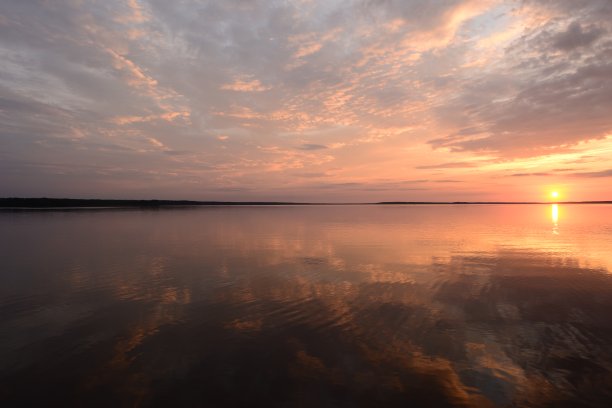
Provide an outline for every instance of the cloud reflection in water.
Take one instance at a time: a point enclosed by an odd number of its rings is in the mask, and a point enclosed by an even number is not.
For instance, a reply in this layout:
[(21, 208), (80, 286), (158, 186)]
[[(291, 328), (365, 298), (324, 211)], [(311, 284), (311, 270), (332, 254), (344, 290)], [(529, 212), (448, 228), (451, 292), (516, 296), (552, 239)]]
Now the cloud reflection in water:
[[(325, 207), (225, 208), (147, 212), (133, 211), (1, 215), (1, 244), (10, 251), (2, 281), (0, 311), (2, 318), (2, 399), (27, 403), (98, 401), (100, 405), (186, 406), (195, 402), (221, 406), (245, 405), (255, 400), (264, 405), (402, 406), (411, 403), (423, 406), (605, 406), (612, 396), (612, 324), (607, 316), (612, 304), (612, 285), (606, 255), (611, 247), (607, 220), (612, 207), (568, 207), (563, 235), (550, 235), (550, 218), (541, 216), (541, 206), (455, 207), (422, 206), (418, 207)], [(37, 247), (38, 258), (23, 256), (26, 247)]]

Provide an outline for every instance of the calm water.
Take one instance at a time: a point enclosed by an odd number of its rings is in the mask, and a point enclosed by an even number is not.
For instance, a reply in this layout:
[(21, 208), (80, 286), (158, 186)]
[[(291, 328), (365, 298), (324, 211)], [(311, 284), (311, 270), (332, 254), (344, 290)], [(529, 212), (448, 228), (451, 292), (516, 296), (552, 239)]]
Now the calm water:
[(3, 407), (24, 406), (210, 406), (325, 407), (488, 406), (549, 407), (612, 406), (612, 206), (598, 205), (471, 206), (389, 206), (227, 207), (145, 211), (0, 212), (0, 402)]

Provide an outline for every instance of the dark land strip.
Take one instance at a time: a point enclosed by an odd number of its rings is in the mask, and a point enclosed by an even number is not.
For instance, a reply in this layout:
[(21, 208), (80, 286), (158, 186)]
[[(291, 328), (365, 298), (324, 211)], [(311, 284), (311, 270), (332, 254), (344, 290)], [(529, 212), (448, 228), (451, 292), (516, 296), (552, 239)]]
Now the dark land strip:
[(366, 203), (318, 203), (296, 202), (264, 201), (204, 201), (182, 200), (136, 200), (114, 199), (81, 199), (59, 198), (22, 198), (11, 197), (7, 198), (0, 198), (0, 209), (48, 209), (103, 208), (150, 208), (173, 207), (218, 206), (271, 206), (298, 205), (302, 206), (311, 205), (490, 205), (511, 204), (515, 205), (528, 204), (612, 204), (612, 201), (575, 201), (553, 202), (489, 202), (485, 201), (471, 202), (460, 201), (446, 202), (422, 201), (397, 201)]

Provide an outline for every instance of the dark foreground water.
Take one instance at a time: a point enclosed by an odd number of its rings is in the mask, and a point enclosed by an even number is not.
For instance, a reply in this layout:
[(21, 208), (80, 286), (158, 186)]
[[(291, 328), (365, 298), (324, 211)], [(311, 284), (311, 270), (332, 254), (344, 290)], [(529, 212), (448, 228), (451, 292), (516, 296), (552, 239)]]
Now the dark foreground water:
[(471, 206), (387, 206), (227, 207), (145, 211), (0, 212), (0, 407), (37, 406), (129, 407), (136, 406), (185, 407), (265, 406), (270, 407), (435, 407), (440, 406), (611, 407), (612, 399), (612, 205), (559, 205)]

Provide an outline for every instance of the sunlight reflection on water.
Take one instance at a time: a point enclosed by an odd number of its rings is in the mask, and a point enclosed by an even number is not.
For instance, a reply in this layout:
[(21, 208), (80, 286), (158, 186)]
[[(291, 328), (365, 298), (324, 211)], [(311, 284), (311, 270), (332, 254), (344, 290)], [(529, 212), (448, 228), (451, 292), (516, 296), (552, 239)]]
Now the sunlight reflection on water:
[(558, 225), (559, 217), (559, 208), (558, 204), (552, 204), (551, 207), (551, 214), (553, 225), (553, 234), (558, 235), (559, 233)]
[(0, 399), (11, 405), (85, 405), (94, 399), (102, 406), (193, 406), (245, 406), (254, 401), (267, 406), (404, 406), (411, 403), (420, 406), (607, 406), (612, 388), (612, 323), (607, 315), (612, 307), (611, 255), (612, 251), (612, 206), (562, 206), (563, 234), (559, 234), (560, 205), (544, 206), (357, 206), (208, 208), (155, 211), (128, 211), (0, 213), (0, 245), (3, 251), (0, 287)]

